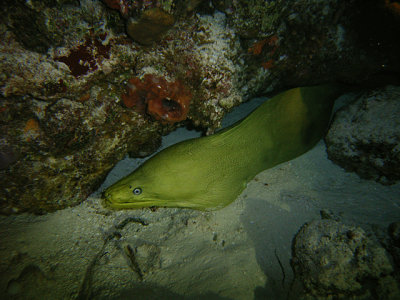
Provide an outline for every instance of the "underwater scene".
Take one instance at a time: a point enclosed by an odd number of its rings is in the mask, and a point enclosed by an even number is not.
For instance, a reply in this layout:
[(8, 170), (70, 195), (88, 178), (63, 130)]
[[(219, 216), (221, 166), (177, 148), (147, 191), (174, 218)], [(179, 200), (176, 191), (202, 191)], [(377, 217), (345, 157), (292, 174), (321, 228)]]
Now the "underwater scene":
[(400, 1), (396, 0), (155, 0), (16, 0), (3, 0), (0, 5), (0, 292), (0, 300), (74, 299), (162, 299), (269, 300), (400, 299)]

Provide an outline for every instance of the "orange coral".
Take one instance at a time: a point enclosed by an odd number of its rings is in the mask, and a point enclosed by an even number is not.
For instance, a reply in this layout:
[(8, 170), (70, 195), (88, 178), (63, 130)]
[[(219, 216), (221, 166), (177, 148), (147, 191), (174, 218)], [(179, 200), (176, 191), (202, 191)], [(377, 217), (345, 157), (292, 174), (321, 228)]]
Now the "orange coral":
[(39, 126), (38, 122), (34, 119), (30, 119), (26, 122), (24, 130), (24, 133), (32, 132), (36, 132), (35, 133), (39, 131)]
[(121, 96), (126, 107), (131, 108), (135, 108), (136, 112), (144, 113), (146, 112), (158, 120), (172, 123), (184, 120), (186, 119), (192, 95), (180, 81), (170, 82), (166, 81), (163, 77), (159, 77), (151, 74), (146, 74), (143, 81), (136, 77), (129, 80), (127, 88), (127, 93)]
[(261, 54), (262, 50), (264, 46), (267, 42), (267, 39), (263, 39), (263, 40), (257, 42), (251, 46), (248, 50), (248, 52), (254, 55), (257, 55)]
[(261, 40), (257, 42), (251, 47), (248, 50), (248, 52), (254, 55), (258, 55), (261, 54), (262, 51), (265, 45), (271, 46), (269, 47), (272, 48), (269, 52), (269, 55), (273, 55), (276, 50), (277, 50), (278, 44), (278, 36), (274, 35), (268, 38)]
[(400, 5), (399, 1), (387, 0), (385, 0), (385, 6), (394, 14), (399, 16), (400, 14)]
[(34, 119), (29, 119), (25, 124), (25, 126), (23, 130), (24, 134), (25, 140), (29, 142), (30, 141), (33, 139), (35, 139), (40, 133), (40, 127), (38, 122)]
[(274, 66), (274, 60), (271, 59), (269, 60), (268, 61), (261, 64), (263, 68), (267, 70), (273, 68)]
[[(267, 38), (259, 41), (254, 44), (253, 45), (253, 46), (248, 49), (249, 53), (253, 54), (254, 55), (260, 55), (263, 51), (266, 45), (268, 49), (268, 50), (264, 52), (264, 57), (271, 57), (274, 55), (278, 48), (279, 44), (279, 39), (277, 35), (274, 35)], [(269, 59), (268, 61), (261, 63), (261, 66), (265, 69), (270, 69), (274, 67), (275, 63), (273, 59)]]

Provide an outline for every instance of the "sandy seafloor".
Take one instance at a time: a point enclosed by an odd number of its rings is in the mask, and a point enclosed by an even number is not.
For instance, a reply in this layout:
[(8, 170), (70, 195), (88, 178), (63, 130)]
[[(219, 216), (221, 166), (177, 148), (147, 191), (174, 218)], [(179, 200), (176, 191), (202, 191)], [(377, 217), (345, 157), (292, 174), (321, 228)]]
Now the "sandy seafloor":
[[(202, 212), (185, 209), (158, 208), (155, 212), (148, 209), (121, 211), (111, 211), (101, 206), (100, 197), (102, 190), (131, 171), (144, 160), (126, 158), (113, 169), (99, 190), (78, 206), (42, 216), (20, 215), (0, 218), (1, 299), (286, 299), (293, 276), (290, 265), (292, 239), (301, 226), (306, 222), (320, 218), (320, 210), (326, 210), (346, 224), (359, 226), (369, 231), (373, 228), (383, 228), (400, 219), (400, 184), (385, 186), (375, 182), (361, 179), (355, 174), (346, 172), (328, 159), (324, 142), (320, 141), (316, 147), (304, 155), (258, 174), (236, 201), (223, 209), (212, 212)], [(200, 135), (196, 132), (179, 129), (162, 140), (164, 147), (186, 138)], [(263, 100), (256, 99), (230, 114), (226, 123), (245, 116)], [(339, 103), (349, 101), (345, 96)], [(296, 291), (292, 291), (291, 296), (295, 299)]]

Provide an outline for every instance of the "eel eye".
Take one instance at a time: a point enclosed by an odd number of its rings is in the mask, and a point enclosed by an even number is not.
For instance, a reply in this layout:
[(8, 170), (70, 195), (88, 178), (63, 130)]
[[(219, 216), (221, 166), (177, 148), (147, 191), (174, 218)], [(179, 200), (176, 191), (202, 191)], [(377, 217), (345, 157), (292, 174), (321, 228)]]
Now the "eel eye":
[(142, 193), (142, 189), (137, 187), (138, 188), (134, 188), (133, 190), (133, 194), (136, 195), (140, 195)]

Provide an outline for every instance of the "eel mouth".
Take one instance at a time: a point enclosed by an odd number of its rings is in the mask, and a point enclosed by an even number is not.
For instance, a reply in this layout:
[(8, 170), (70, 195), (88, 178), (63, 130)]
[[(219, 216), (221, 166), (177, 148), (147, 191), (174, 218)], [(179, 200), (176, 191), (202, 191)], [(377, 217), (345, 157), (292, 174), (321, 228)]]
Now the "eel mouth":
[(179, 201), (171, 199), (165, 199), (149, 198), (131, 201), (122, 199), (114, 198), (110, 192), (104, 191), (101, 198), (103, 206), (112, 209), (138, 209), (150, 207), (175, 207), (192, 208), (196, 209), (205, 210), (194, 203), (188, 202), (187, 200), (183, 200)]
[(132, 204), (129, 202), (117, 202), (113, 201), (112, 196), (108, 193), (104, 191), (102, 194), (102, 199), (104, 206), (111, 208), (119, 208), (119, 207), (123, 208), (127, 208), (127, 205)]
[(136, 201), (132, 202), (128, 201), (117, 201), (114, 199), (112, 197), (109, 193), (105, 192), (103, 192), (101, 197), (103, 205), (106, 207), (114, 209), (138, 209), (146, 207), (156, 206), (153, 201), (152, 203), (149, 203), (149, 201)]
[(145, 207), (144, 203), (140, 203), (124, 202), (114, 202), (108, 198), (103, 198), (103, 203), (105, 207), (116, 209), (136, 209), (140, 208)]

